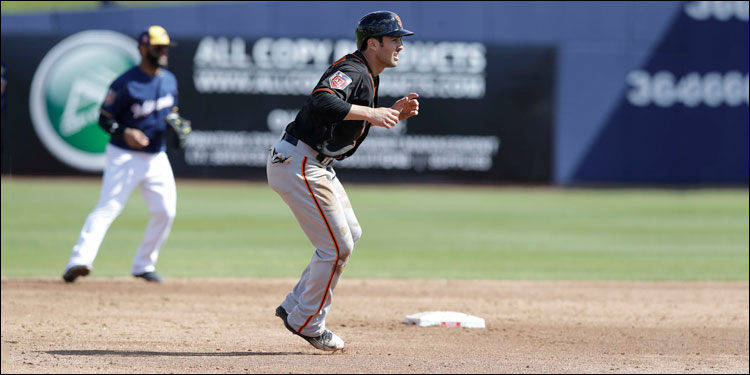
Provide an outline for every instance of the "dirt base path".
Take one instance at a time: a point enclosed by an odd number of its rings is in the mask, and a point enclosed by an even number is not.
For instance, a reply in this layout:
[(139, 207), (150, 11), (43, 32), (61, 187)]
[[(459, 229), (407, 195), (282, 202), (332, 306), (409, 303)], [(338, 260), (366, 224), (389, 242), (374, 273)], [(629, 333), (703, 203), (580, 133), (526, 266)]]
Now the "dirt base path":
[[(749, 324), (748, 283), (511, 282), (507, 281), (369, 280), (342, 279), (336, 291), (327, 326), (346, 341), (346, 352), (330, 354), (318, 351), (287, 331), (273, 311), (297, 280), (287, 279), (169, 279), (164, 285), (151, 285), (136, 279), (89, 277), (69, 286), (56, 279), (25, 279), (7, 278), (2, 280), (2, 373), (24, 373), (436, 373), (749, 373)], [(486, 319), (487, 329), (407, 326), (401, 322), (407, 314), (434, 310), (460, 311)]]

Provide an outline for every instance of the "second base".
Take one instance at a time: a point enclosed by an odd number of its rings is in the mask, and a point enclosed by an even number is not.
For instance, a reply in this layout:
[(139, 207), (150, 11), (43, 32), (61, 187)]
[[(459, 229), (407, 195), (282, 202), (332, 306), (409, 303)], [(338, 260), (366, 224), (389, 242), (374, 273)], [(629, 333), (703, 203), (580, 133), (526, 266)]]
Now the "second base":
[(450, 311), (430, 311), (407, 315), (404, 322), (406, 324), (412, 324), (424, 327), (429, 326), (462, 327), (467, 328), (485, 328), (485, 323), (484, 319), (463, 313)]

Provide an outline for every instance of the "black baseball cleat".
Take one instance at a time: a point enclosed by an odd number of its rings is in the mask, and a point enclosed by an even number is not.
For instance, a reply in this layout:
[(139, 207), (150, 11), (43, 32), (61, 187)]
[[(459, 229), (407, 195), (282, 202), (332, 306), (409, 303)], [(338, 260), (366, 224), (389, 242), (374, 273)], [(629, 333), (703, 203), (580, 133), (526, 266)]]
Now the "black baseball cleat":
[(155, 272), (144, 272), (146, 273), (136, 274), (132, 275), (137, 278), (142, 278), (148, 282), (161, 283), (163, 282), (163, 278)]
[(281, 306), (278, 306), (276, 309), (275, 314), (278, 318), (279, 317), (284, 321), (286, 321), (288, 314), (285, 309)]
[(79, 265), (71, 267), (67, 270), (63, 276), (64, 281), (68, 283), (72, 283), (80, 276), (86, 276), (90, 273), (91, 269), (90, 267), (83, 265)]
[(336, 351), (344, 349), (344, 341), (334, 333), (327, 329), (319, 336), (313, 337), (305, 336), (299, 333), (290, 326), (287, 321), (288, 314), (282, 306), (277, 307), (275, 315), (281, 318), (287, 330), (288, 330), (294, 334), (301, 337), (310, 343), (314, 347), (320, 350), (329, 351)]

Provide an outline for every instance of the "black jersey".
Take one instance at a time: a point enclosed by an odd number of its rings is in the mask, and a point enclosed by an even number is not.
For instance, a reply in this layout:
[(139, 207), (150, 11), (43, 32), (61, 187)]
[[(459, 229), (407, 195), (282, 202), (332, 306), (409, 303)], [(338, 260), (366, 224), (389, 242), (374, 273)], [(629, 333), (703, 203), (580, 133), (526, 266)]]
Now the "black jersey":
[(370, 125), (367, 121), (360, 120), (343, 120), (353, 104), (371, 107), (377, 107), (377, 91), (379, 83), (379, 77), (373, 77), (365, 58), (359, 50), (340, 59), (331, 65), (323, 75), (297, 116), (286, 128), (286, 132), (304, 142), (326, 156), (334, 157), (340, 160), (353, 154), (367, 135)]

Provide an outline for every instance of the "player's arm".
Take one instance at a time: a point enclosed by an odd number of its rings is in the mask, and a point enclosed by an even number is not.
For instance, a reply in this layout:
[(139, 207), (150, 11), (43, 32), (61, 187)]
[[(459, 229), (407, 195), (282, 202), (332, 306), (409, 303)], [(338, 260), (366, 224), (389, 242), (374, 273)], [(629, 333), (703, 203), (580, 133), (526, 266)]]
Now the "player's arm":
[(148, 137), (141, 131), (139, 129), (122, 126), (115, 120), (113, 116), (104, 110), (100, 111), (99, 126), (107, 132), (113, 137), (122, 137), (129, 146), (135, 149), (141, 149), (146, 147), (150, 143)]
[(116, 80), (110, 87), (100, 109), (100, 114), (98, 124), (102, 129), (113, 137), (118, 138), (122, 137), (124, 133), (125, 127), (118, 123), (116, 119), (116, 115), (125, 105), (126, 95), (121, 94), (119, 89), (121, 84), (120, 80)]
[(418, 115), (419, 105), (417, 98), (420, 96), (416, 93), (411, 93), (400, 99), (390, 108), (381, 107), (379, 108), (373, 108), (357, 105), (352, 105), (350, 111), (344, 119), (347, 120), (365, 120), (370, 122), (374, 125), (389, 128), (395, 125), (398, 121), (406, 119), (413, 116)]
[(142, 149), (149, 145), (149, 139), (143, 132), (138, 129), (125, 126), (117, 122), (115, 114), (120, 113), (127, 104), (127, 96), (124, 92), (120, 92), (119, 88), (121, 84), (119, 80), (113, 83), (100, 109), (99, 126), (113, 137), (121, 137), (132, 149)]
[(337, 93), (330, 89), (323, 88), (313, 92), (310, 103), (313, 111), (325, 117), (327, 121), (334, 122), (338, 122), (343, 121), (353, 105), (340, 98)]
[(108, 133), (113, 137), (122, 137), (125, 129), (126, 128), (122, 126), (115, 120), (113, 115), (106, 111), (103, 108), (100, 112), (100, 115), (98, 123), (101, 128)]
[(335, 71), (325, 79), (321, 80), (312, 93), (311, 102), (312, 109), (319, 114), (323, 115), (329, 122), (339, 122), (343, 120), (360, 120), (367, 121), (376, 126), (390, 128), (398, 122), (398, 112), (387, 108), (373, 108), (349, 103), (347, 99), (354, 95), (357, 87), (361, 85), (363, 79), (369, 79), (369, 77), (364, 77), (362, 73), (353, 67), (342, 64), (339, 69)]
[(311, 103), (314, 110), (327, 116), (333, 122), (337, 122), (343, 120), (360, 120), (367, 121), (374, 125), (389, 128), (394, 127), (399, 120), (399, 111), (394, 109), (384, 107), (374, 108), (353, 104), (346, 102), (333, 93), (322, 90), (313, 94)]
[(358, 105), (353, 105), (349, 112), (345, 117), (344, 120), (362, 120), (370, 122), (373, 125), (382, 127), (389, 129), (396, 125), (399, 120), (399, 111), (391, 108), (383, 107), (374, 108)]

